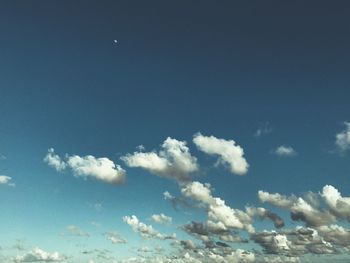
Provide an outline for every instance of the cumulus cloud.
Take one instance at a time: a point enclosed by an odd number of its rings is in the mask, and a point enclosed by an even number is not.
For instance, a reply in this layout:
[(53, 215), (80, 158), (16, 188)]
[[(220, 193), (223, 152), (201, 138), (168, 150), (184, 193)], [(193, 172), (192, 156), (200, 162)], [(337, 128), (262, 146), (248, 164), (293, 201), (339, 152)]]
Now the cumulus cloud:
[(274, 153), (275, 154), (279, 156), (283, 156), (290, 157), (297, 155), (297, 152), (290, 146), (289, 146), (282, 145), (278, 147), (273, 151)]
[(293, 195), (288, 197), (277, 193), (272, 194), (264, 191), (259, 191), (258, 194), (259, 198), (262, 202), (266, 202), (278, 207), (285, 209), (291, 212), (291, 218), (296, 221), (301, 221), (305, 222), (309, 226), (319, 226), (327, 224), (335, 221), (336, 220), (335, 216), (330, 213), (330, 212), (319, 207), (315, 207), (315, 204), (308, 202), (301, 197), (297, 197)]
[(56, 154), (55, 155), (54, 148), (49, 148), (48, 151), (47, 155), (45, 156), (44, 161), (45, 162), (50, 166), (57, 170), (58, 171), (63, 171), (67, 166), (66, 162), (62, 160), (60, 156)]
[(77, 155), (73, 155), (75, 156), (70, 156), (67, 162), (69, 166), (77, 176), (80, 176), (85, 178), (92, 177), (104, 182), (111, 183), (120, 183), (124, 181), (125, 177), (125, 171), (119, 165), (113, 164), (115, 163), (107, 158), (96, 158), (91, 155), (81, 157)]
[(0, 175), (0, 186), (1, 184), (11, 186), (15, 186), (15, 184), (11, 182), (12, 178), (8, 176), (2, 175)]
[(94, 178), (101, 181), (108, 183), (116, 184), (124, 182), (126, 171), (106, 157), (98, 158), (91, 155), (84, 156), (82, 157), (77, 155), (67, 156), (65, 161), (61, 159), (58, 155), (54, 153), (54, 148), (49, 148), (48, 153), (44, 159), (50, 166), (54, 167), (57, 171), (61, 171), (69, 167), (73, 172), (75, 176), (85, 178)]
[(232, 229), (243, 229), (249, 232), (254, 232), (254, 228), (252, 225), (252, 218), (246, 213), (238, 209), (234, 209), (226, 205), (225, 201), (219, 198), (212, 196), (210, 186), (209, 184), (204, 184), (195, 181), (188, 184), (181, 189), (182, 194), (187, 197), (191, 198), (206, 205), (209, 220), (217, 223), (221, 223), (225, 228)]
[(330, 185), (327, 185), (323, 187), (322, 196), (324, 199), (326, 203), (330, 208), (331, 212), (337, 217), (339, 218), (348, 220), (350, 223), (350, 197), (342, 197), (339, 191), (334, 187)]
[(346, 128), (337, 134), (336, 135), (336, 139), (335, 144), (337, 148), (341, 153), (350, 149), (350, 122), (344, 122), (345, 127)]
[(158, 152), (135, 152), (132, 154), (128, 154), (120, 158), (130, 167), (137, 167), (142, 168), (156, 175), (169, 178), (174, 179), (180, 182), (188, 181), (190, 178), (190, 174), (198, 170), (198, 166), (196, 157), (192, 156), (187, 146), (185, 141), (179, 141), (175, 139), (169, 137), (162, 143), (162, 149)]
[(30, 251), (24, 255), (15, 257), (14, 261), (19, 263), (22, 262), (60, 262), (66, 259), (57, 252), (50, 253), (43, 250), (39, 248), (35, 248), (31, 251)]
[(237, 146), (235, 141), (231, 140), (220, 139), (213, 136), (205, 136), (199, 133), (195, 134), (193, 140), (193, 141), (199, 150), (207, 154), (212, 155), (216, 155), (219, 157), (218, 162), (225, 165), (229, 166), (231, 173), (239, 175), (244, 175), (248, 170), (249, 165), (244, 157), (244, 153), (243, 148), (238, 145)]
[(162, 214), (155, 214), (151, 216), (151, 219), (155, 222), (163, 224), (168, 224), (172, 223), (172, 218), (168, 216), (164, 215), (166, 214), (160, 213)]
[(164, 240), (165, 239), (171, 239), (175, 237), (173, 236), (168, 236), (164, 235), (157, 231), (151, 226), (153, 225), (147, 225), (142, 222), (140, 222), (138, 218), (134, 215), (130, 216), (125, 216), (123, 217), (123, 221), (129, 225), (133, 230), (134, 232), (138, 233), (141, 237), (146, 238), (155, 238)]

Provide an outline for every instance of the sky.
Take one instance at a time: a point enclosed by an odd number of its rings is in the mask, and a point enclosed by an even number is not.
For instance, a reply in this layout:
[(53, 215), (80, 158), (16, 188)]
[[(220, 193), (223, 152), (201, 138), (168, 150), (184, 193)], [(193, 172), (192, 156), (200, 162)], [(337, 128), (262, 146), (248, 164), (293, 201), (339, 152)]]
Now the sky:
[(138, 262), (174, 263), (299, 262), (348, 262), (350, 250), (350, 110), (349, 106), (350, 30), (350, 3), (346, 1), (124, 1), (4, 1), (0, 1), (0, 260), (5, 263), (16, 262), (115, 263)]

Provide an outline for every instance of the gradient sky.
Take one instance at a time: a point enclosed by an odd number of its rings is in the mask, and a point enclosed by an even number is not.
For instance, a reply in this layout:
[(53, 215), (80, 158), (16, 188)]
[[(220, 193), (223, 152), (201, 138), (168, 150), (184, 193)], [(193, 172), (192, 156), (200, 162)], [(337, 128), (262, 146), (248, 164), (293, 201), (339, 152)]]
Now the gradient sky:
[[(349, 262), (350, 241), (341, 242), (323, 229), (332, 226), (342, 227), (345, 238), (350, 240), (350, 199), (340, 199), (336, 208), (329, 204), (322, 188), (331, 184), (344, 197), (350, 196), (349, 181), (350, 128), (349, 85), (350, 51), (350, 3), (346, 1), (66, 1), (35, 1), (0, 1), (0, 218), (0, 262), (116, 262), (137, 257), (135, 263), (150, 257), (150, 262), (207, 262), (199, 254), (227, 256), (220, 245), (219, 236), (210, 234), (215, 247), (210, 247), (197, 235), (183, 230), (192, 221), (206, 225), (210, 209), (205, 202), (184, 195), (184, 189), (196, 182), (211, 184), (211, 195), (225, 201), (226, 206), (246, 212), (246, 206), (267, 208), (284, 219), (286, 226), (276, 229), (270, 220), (252, 216), (255, 233), (233, 228), (230, 232), (247, 239), (248, 243), (226, 242), (230, 254), (243, 249), (254, 255), (256, 262)], [(191, 178), (186, 182), (173, 180), (183, 168), (170, 162), (171, 169), (163, 171), (133, 167), (124, 160), (126, 156), (131, 157), (134, 152), (154, 153), (162, 158), (162, 144), (169, 137), (186, 143), (190, 155), (195, 158), (199, 169), (185, 174)], [(79, 172), (69, 161), (72, 156), (83, 158), (89, 155), (96, 160), (105, 157), (125, 171), (125, 183), (113, 184), (100, 180), (87, 172)], [(231, 144), (234, 150), (238, 145), (244, 150), (242, 157), (249, 165), (241, 175), (231, 171), (229, 162), (220, 154), (208, 154), (193, 142), (196, 136), (220, 139)], [(285, 234), (300, 227), (319, 233), (321, 242), (303, 245), (302, 251), (295, 252), (294, 243), (273, 249), (262, 246), (257, 240), (262, 231), (291, 239), (292, 234)], [(122, 219), (133, 215), (163, 235), (177, 235), (166, 239), (142, 236)], [(258, 197), (259, 190), (284, 195), (295, 204), (287, 208)], [(52, 147), (65, 168), (60, 170), (44, 158)], [(309, 215), (299, 209), (295, 196), (308, 200), (316, 214)], [(162, 213), (172, 218), (172, 223), (161, 224), (151, 219), (152, 215)], [(310, 223), (310, 218), (327, 216), (334, 218), (321, 225)], [(162, 195), (167, 190), (179, 204), (176, 209)], [(126, 242), (114, 244), (108, 239), (112, 232)], [(212, 262), (252, 262), (237, 255), (233, 259)], [(187, 249), (179, 243), (185, 240), (194, 242), (196, 249)], [(290, 218), (297, 211), (302, 219)], [(325, 244), (332, 248), (330, 253), (323, 250)], [(316, 200), (312, 204), (310, 190)], [(151, 252), (140, 251), (147, 246)], [(52, 256), (57, 250), (59, 257)]]

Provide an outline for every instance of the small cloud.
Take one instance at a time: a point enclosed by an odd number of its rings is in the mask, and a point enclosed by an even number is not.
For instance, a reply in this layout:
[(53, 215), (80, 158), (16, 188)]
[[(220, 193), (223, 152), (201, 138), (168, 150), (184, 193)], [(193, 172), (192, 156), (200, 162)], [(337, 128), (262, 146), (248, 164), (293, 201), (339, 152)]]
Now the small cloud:
[(272, 129), (269, 123), (270, 122), (266, 122), (258, 128), (254, 134), (254, 137), (260, 137), (264, 135), (266, 135), (272, 132)]
[(125, 239), (118, 234), (118, 233), (111, 231), (110, 232), (106, 232), (105, 235), (108, 240), (112, 242), (112, 244), (123, 244), (127, 243), (126, 239)]
[(282, 145), (278, 147), (272, 152), (275, 154), (279, 156), (283, 156), (290, 157), (297, 155), (297, 153), (293, 148), (289, 146)]
[(172, 218), (163, 214), (163, 213), (159, 214), (156, 214), (152, 215), (151, 219), (155, 222), (157, 223), (164, 224), (168, 224), (172, 223)]
[(346, 151), (350, 150), (350, 122), (344, 122), (345, 128), (345, 129), (340, 132), (335, 136), (336, 138), (335, 144), (337, 148), (340, 153), (344, 153)]
[(66, 227), (66, 231), (67, 231), (69, 235), (81, 237), (89, 237), (90, 235), (86, 232), (82, 230), (78, 227), (74, 225), (70, 225)]
[(0, 185), (3, 184), (3, 185), (7, 185), (13, 187), (15, 186), (15, 184), (11, 182), (12, 178), (8, 176), (2, 175), (0, 175)]
[(45, 156), (44, 161), (45, 162), (50, 166), (57, 170), (58, 171), (63, 171), (67, 166), (67, 164), (61, 159), (59, 155), (55, 154), (54, 149), (55, 148), (49, 148), (48, 151), (47, 155)]

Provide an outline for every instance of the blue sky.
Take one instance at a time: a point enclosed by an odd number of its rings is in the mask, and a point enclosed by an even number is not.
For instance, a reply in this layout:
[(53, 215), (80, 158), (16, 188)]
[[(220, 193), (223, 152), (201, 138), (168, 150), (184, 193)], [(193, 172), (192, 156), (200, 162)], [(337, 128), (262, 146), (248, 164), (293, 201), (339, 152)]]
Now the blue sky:
[[(349, 75), (349, 4), (343, 0), (333, 4), (326, 1), (252, 1), (248, 2), (226, 1), (175, 1), (56, 1), (1, 1), (0, 18), (0, 117), (0, 262), (134, 262), (182, 262), (241, 262), (325, 262), (331, 259), (335, 262), (346, 262), (350, 245), (350, 225), (349, 155), (350, 145)], [(294, 238), (302, 239), (301, 229), (314, 234), (300, 245)], [(275, 227), (272, 218), (284, 219), (284, 227)], [(213, 230), (212, 222), (225, 228), (219, 234)], [(152, 216), (164, 214), (163, 220)], [(221, 210), (227, 217), (219, 218)], [(243, 225), (233, 224), (235, 218)], [(166, 190), (171, 197), (163, 198)], [(247, 239), (239, 242), (233, 238)]]

